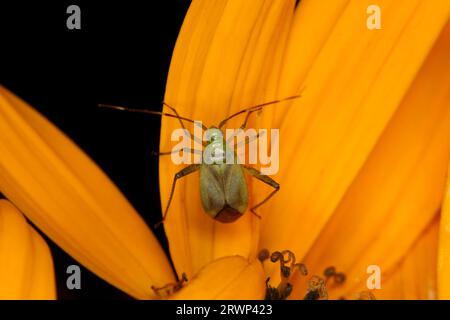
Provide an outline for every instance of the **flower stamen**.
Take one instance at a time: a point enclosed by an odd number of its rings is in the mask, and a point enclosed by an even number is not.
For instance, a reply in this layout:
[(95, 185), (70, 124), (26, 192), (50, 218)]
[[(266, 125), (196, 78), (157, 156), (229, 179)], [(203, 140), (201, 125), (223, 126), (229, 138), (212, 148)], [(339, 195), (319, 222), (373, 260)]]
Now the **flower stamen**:
[(308, 282), (308, 287), (307, 292), (304, 298), (304, 300), (327, 300), (328, 298), (328, 294), (326, 289), (326, 285), (325, 280), (320, 277), (316, 276), (312, 276)]
[[(362, 291), (356, 295), (356, 299), (354, 300), (376, 300), (376, 298), (374, 294), (370, 291)], [(342, 300), (346, 300), (348, 299), (344, 296), (342, 296), (338, 299)]]
[(281, 280), (278, 286), (274, 287), (269, 284), (270, 277), (267, 278), (266, 283), (266, 300), (284, 300), (288, 298), (292, 291), (293, 286), (290, 280), (292, 279), (293, 275), (297, 270), (300, 274), (306, 276), (308, 272), (306, 266), (301, 263), (296, 263), (296, 259), (294, 253), (288, 250), (281, 251), (275, 251), (271, 255), (267, 249), (260, 250), (258, 257), (261, 262), (266, 260), (270, 257), (270, 261), (273, 263), (280, 262), (280, 274)]
[(328, 284), (329, 280), (332, 279), (333, 279), (335, 284), (339, 285), (344, 283), (346, 279), (346, 275), (342, 272), (337, 272), (335, 267), (333, 266), (329, 266), (331, 267), (328, 267), (324, 270), (323, 274), (325, 278), (325, 284)]
[(342, 272), (338, 272), (334, 266), (329, 266), (323, 271), (324, 279), (318, 276), (314, 276), (309, 280), (307, 292), (303, 300), (328, 300), (327, 286), (332, 279), (335, 286), (336, 285), (340, 285), (344, 283), (346, 279), (346, 275)]
[[(308, 273), (306, 266), (302, 263), (296, 263), (296, 258), (294, 253), (289, 250), (275, 251), (271, 254), (267, 249), (263, 249), (258, 253), (258, 258), (262, 263), (270, 258), (271, 263), (280, 263), (280, 282), (277, 287), (274, 287), (269, 284), (270, 277), (267, 278), (266, 283), (266, 300), (284, 300), (288, 298), (291, 293), (293, 288), (292, 282), (291, 280), (297, 270), (301, 275), (306, 276)], [(328, 300), (327, 284), (328, 286), (332, 280), (332, 284), (337, 286), (343, 284), (346, 279), (346, 275), (342, 272), (338, 272), (334, 266), (329, 266), (323, 272), (323, 278), (316, 275), (312, 276), (308, 281), (308, 288), (303, 300)], [(359, 295), (363, 299), (371, 299), (373, 296), (370, 292)]]
[(357, 300), (376, 300), (376, 298), (374, 294), (370, 291), (363, 291), (359, 293), (358, 296)]
[(269, 250), (265, 249), (263, 249), (259, 252), (258, 257), (258, 259), (262, 262), (263, 262), (269, 258), (270, 256), (270, 254)]

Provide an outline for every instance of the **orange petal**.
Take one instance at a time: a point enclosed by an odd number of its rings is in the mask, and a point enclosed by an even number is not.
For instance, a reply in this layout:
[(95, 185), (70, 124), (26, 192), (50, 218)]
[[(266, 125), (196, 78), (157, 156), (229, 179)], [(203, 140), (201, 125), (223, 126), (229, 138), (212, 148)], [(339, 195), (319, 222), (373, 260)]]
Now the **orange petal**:
[[(271, 72), (271, 62), (280, 57), (275, 55), (281, 31), (287, 34), (288, 30), (285, 25), (291, 23), (288, 17), (293, 15), (294, 1), (219, 1), (201, 0), (193, 2), (189, 10), (177, 41), (170, 68), (165, 99), (167, 103), (177, 108), (180, 115), (203, 121), (205, 125), (216, 125), (227, 116), (236, 111), (263, 101), (266, 97), (263, 90)], [(248, 212), (236, 222), (228, 225), (217, 223), (205, 214), (200, 202), (198, 172), (178, 181), (165, 226), (171, 253), (178, 274), (185, 272), (189, 277), (209, 262), (219, 257), (232, 255), (255, 256), (258, 238), (257, 219)], [(169, 157), (160, 160), (160, 179), (162, 207), (165, 208), (174, 176), (182, 167), (174, 165)], [(169, 151), (174, 144), (170, 141), (172, 130), (181, 127), (176, 120), (163, 117), (161, 135), (161, 151)], [(243, 122), (243, 116), (229, 123), (229, 128), (235, 128)]]
[[(287, 71), (281, 74), (280, 92), (292, 94), (305, 87), (302, 98), (293, 102), (283, 118), (280, 135), (281, 145), (279, 181), (281, 185), (280, 193), (262, 209), (263, 220), (260, 247), (272, 251), (288, 248), (296, 253), (298, 257), (304, 256), (317, 238), (366, 160), (391, 119), (448, 19), (450, 8), (449, 1), (377, 1), (381, 8), (382, 16), (382, 30), (368, 30), (366, 26), (366, 7), (374, 1), (358, 1), (336, 2), (329, 8), (313, 1), (301, 1), (293, 26), (299, 30), (293, 30), (287, 52), (286, 71), (293, 64), (300, 68), (298, 79), (283, 75), (293, 73)], [(413, 136), (424, 134), (424, 139), (431, 140), (429, 126), (435, 126), (438, 138), (430, 148), (436, 153), (426, 159), (428, 168), (437, 165), (428, 180), (421, 176), (428, 184), (432, 184), (431, 176), (439, 176), (442, 172), (440, 165), (448, 151), (444, 140), (447, 116), (443, 107), (445, 95), (441, 92), (435, 97), (430, 97), (427, 90), (426, 98), (418, 97), (426, 106), (420, 109), (416, 102), (411, 108), (419, 108), (421, 113), (414, 112), (400, 117), (407, 119), (425, 113), (425, 119), (418, 119), (422, 127)], [(330, 21), (324, 22), (317, 38), (311, 35), (323, 13)], [(304, 60), (299, 63), (296, 53), (305, 48), (313, 48), (314, 54), (303, 54)], [(384, 179), (373, 185), (384, 191)], [(434, 192), (439, 186), (439, 179), (428, 192)], [(343, 223), (350, 223), (344, 219), (339, 227), (348, 231)], [(369, 202), (372, 207), (371, 212), (380, 205)], [(306, 15), (318, 18), (299, 20)], [(426, 113), (426, 109), (433, 106), (433, 112)], [(391, 154), (387, 159), (398, 161)], [(400, 156), (398, 160), (404, 161), (405, 156)], [(436, 193), (433, 205), (439, 198)], [(393, 125), (401, 128), (402, 123)], [(411, 169), (406, 165), (405, 172)], [(343, 246), (342, 242), (335, 243)]]
[[(346, 0), (337, 0), (327, 1), (327, 7), (318, 1), (310, 0), (301, 0), (295, 12), (295, 15), (284, 53), (284, 59), (280, 73), (277, 78), (277, 87), (279, 91), (279, 96), (289, 96), (297, 93), (302, 86), (306, 76), (314, 65), (314, 62), (328, 40), (342, 14), (349, 2)], [(287, 110), (279, 108), (273, 108), (273, 126), (278, 129), (286, 116)], [(305, 89), (304, 96), (299, 100), (296, 108), (303, 109), (304, 107), (303, 99), (309, 95), (309, 83)]]
[(56, 298), (56, 292), (53, 263), (50, 251), (46, 243), (38, 233), (28, 224), (23, 216), (12, 204), (7, 201), (2, 199), (0, 205), (0, 299), (43, 299), (47, 300)]
[(308, 253), (305, 262), (311, 271), (317, 273), (332, 264), (348, 275), (346, 285), (335, 289), (336, 296), (350, 291), (365, 279), (367, 265), (378, 265), (384, 274), (390, 273), (437, 213), (441, 205), (448, 161), (450, 156), (450, 111), (448, 103), (450, 99), (450, 61), (448, 57), (450, 53), (450, 24), (448, 24), (438, 40), (407, 94), (363, 167), (343, 198), (333, 215)]
[(37, 226), (68, 253), (102, 278), (133, 296), (139, 298), (148, 298), (152, 294), (151, 285), (160, 286), (173, 280), (172, 270), (158, 242), (140, 217), (114, 185), (94, 163), (74, 144), (49, 122), (25, 103), (4, 88), (0, 86), (0, 191), (8, 198)]
[(442, 215), (440, 227), (439, 249), (438, 264), (438, 295), (439, 299), (450, 299), (450, 165), (447, 174), (447, 185), (446, 185), (442, 211)]
[[(372, 291), (377, 299), (429, 300), (436, 299), (437, 293), (437, 284), (436, 273), (439, 221), (438, 216), (418, 239), (396, 268), (392, 275), (386, 275), (382, 280), (382, 284), (381, 289)], [(367, 290), (367, 286), (360, 289)]]
[(202, 268), (196, 276), (188, 281), (187, 286), (171, 297), (171, 299), (180, 300), (208, 300), (212, 299), (223, 300), (237, 300), (241, 299), (250, 300), (248, 299), (260, 300), (264, 298), (265, 294), (265, 277), (262, 265), (258, 259), (251, 262), (240, 256), (233, 256), (231, 257), (224, 257), (214, 261)]

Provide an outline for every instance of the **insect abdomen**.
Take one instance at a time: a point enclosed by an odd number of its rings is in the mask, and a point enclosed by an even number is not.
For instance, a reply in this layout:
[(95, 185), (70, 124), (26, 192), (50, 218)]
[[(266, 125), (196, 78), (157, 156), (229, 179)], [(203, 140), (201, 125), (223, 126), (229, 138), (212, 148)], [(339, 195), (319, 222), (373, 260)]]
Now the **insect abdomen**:
[(222, 164), (218, 165), (203, 165), (200, 170), (200, 193), (203, 207), (207, 214), (219, 221), (225, 223), (233, 222), (243, 215), (247, 207), (248, 201), (248, 195), (246, 183), (242, 169), (240, 165), (233, 164), (233, 165)]

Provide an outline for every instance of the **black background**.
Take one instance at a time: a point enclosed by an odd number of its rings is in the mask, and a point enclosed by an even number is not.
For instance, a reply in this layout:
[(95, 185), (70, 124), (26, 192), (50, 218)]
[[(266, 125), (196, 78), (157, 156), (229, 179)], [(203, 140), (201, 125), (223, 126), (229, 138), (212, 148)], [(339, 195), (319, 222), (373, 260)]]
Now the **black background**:
[[(158, 159), (150, 153), (159, 149), (160, 118), (97, 108), (98, 103), (114, 104), (138, 108), (160, 110), (171, 57), (177, 36), (190, 2), (186, 0), (142, 1), (18, 1), (7, 3), (3, 0), (0, 4), (0, 83), (33, 106), (48, 118), (80, 146), (106, 173), (113, 180), (150, 226), (159, 221), (161, 216), (158, 180)], [(67, 277), (66, 269), (69, 264), (79, 264), (48, 240), (54, 259), (58, 288), (58, 297), (64, 299), (93, 299), (130, 298), (82, 267), (82, 290), (68, 290), (65, 285)], [(66, 26), (67, 7), (72, 4), (80, 5), (81, 13), (81, 30), (68, 30)], [(167, 252), (167, 244), (161, 227), (156, 233)]]

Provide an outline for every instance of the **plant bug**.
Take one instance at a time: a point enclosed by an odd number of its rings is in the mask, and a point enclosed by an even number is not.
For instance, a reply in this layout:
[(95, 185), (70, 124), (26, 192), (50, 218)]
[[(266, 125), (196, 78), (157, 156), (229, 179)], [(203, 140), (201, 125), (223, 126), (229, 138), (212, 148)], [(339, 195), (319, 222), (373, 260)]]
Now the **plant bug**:
[[(204, 147), (203, 151), (184, 148), (183, 152), (202, 152), (203, 162), (199, 164), (191, 164), (177, 172), (174, 177), (167, 205), (164, 211), (162, 220), (154, 226), (157, 227), (166, 220), (175, 189), (178, 180), (196, 171), (200, 171), (200, 194), (203, 207), (207, 215), (222, 223), (230, 223), (235, 221), (243, 215), (248, 206), (248, 190), (244, 175), (245, 172), (274, 188), (270, 194), (250, 209), (253, 214), (260, 218), (255, 210), (268, 201), (281, 187), (276, 181), (252, 167), (235, 162), (231, 164), (223, 163), (223, 158), (232, 153), (233, 157), (237, 159), (236, 151), (231, 149), (224, 137), (223, 130), (224, 125), (232, 118), (245, 113), (245, 120), (239, 129), (245, 129), (251, 114), (261, 110), (266, 106), (298, 98), (301, 96), (297, 95), (264, 103), (243, 109), (222, 120), (217, 126), (206, 127), (202, 125), (208, 137), (207, 143), (202, 143)], [(118, 110), (166, 116), (178, 119), (182, 128), (186, 131), (183, 120), (195, 124), (194, 120), (179, 115), (175, 108), (163, 102), (164, 106), (168, 107), (174, 114), (143, 109), (132, 109), (119, 106), (100, 104), (99, 107), (109, 108)], [(162, 156), (171, 154), (182, 150), (176, 150), (168, 152), (159, 152), (154, 154)], [(222, 157), (214, 158), (218, 154), (222, 154)]]

